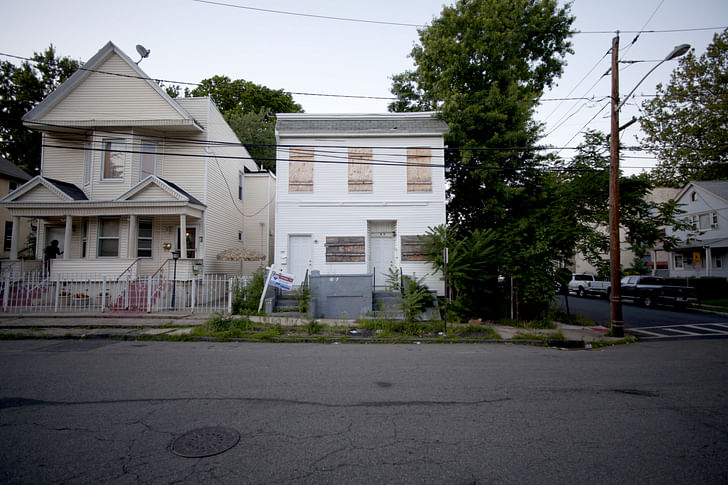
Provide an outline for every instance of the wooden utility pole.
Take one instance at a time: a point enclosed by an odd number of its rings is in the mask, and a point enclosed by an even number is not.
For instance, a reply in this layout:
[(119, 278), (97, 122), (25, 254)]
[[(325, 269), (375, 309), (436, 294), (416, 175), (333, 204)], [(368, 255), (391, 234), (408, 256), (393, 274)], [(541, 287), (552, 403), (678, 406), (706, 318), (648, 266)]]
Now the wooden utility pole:
[(620, 260), (619, 185), (619, 178), (620, 174), (619, 165), (619, 70), (618, 66), (619, 46), (619, 33), (612, 40), (612, 63), (611, 74), (612, 80), (611, 103), (610, 167), (609, 181), (610, 239), (610, 266), (611, 294), (610, 298), (611, 330), (613, 337), (624, 337), (624, 332), (620, 281)]

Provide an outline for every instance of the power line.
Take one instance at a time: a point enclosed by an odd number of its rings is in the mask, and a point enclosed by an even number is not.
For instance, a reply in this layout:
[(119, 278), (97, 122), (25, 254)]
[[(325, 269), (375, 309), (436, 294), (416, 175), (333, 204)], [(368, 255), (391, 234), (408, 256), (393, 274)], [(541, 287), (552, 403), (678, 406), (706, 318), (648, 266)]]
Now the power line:
[[(318, 164), (347, 164), (396, 167), (419, 167), (448, 168), (447, 164), (425, 163), (418, 163), (407, 161), (363, 161), (359, 159), (317, 159), (313, 160), (307, 159), (291, 159), (265, 158), (261, 160), (289, 162), (308, 162)], [(592, 171), (597, 169), (564, 168), (543, 166), (525, 167), (505, 167), (478, 165), (471, 165), (457, 164), (460, 168), (499, 171), (544, 171), (567, 172)], [(158, 155), (157, 151), (115, 149), (111, 150), (100, 148), (94, 148), (74, 146), (55, 145), (51, 143), (44, 143), (40, 146), (47, 148), (51, 148), (81, 151), (108, 152), (136, 154), (149, 154)], [(165, 152), (163, 156), (195, 158), (204, 159), (209, 157), (226, 160), (251, 160), (251, 157), (210, 154), (205, 155), (185, 153), (175, 153)], [(297, 145), (296, 148), (306, 148)]]
[(422, 27), (426, 27), (426, 25), (386, 21), (382, 21), (363, 19), (352, 18), (321, 15), (287, 11), (259, 8), (207, 0), (192, 0), (196, 2), (218, 6), (229, 7), (248, 10), (286, 15), (321, 19), (372, 24), (396, 26), (413, 27), (419, 28)]
[[(358, 99), (385, 100), (390, 101), (397, 100), (400, 98), (388, 96), (375, 96), (321, 93), (317, 93), (281, 90), (266, 88), (253, 89), (249, 88), (240, 88), (226, 87), (226, 89), (236, 89), (242, 92), (247, 91), (260, 92), (264, 93), (271, 92), (281, 92), (285, 94), (305, 96), (332, 97), (337, 98)], [(202, 82), (194, 82), (170, 80), (137, 75), (105, 71), (95, 69), (91, 69), (80, 66), (77, 70), (118, 77), (136, 79), (160, 83), (164, 83), (198, 87), (203, 86)], [(504, 101), (528, 103), (537, 102), (560, 102), (572, 100), (587, 100), (591, 98), (580, 97), (546, 98), (538, 98), (515, 100), (504, 97), (488, 96), (482, 99), (497, 101)], [(29, 62), (40, 63), (36, 59), (0, 52), (0, 56), (8, 57)]]
[[(419, 24), (400, 22), (384, 21), (347, 17), (342, 17), (278, 10), (259, 8), (229, 3), (206, 0), (192, 0), (196, 2), (218, 6), (241, 9), (284, 15), (313, 18), (328, 20), (384, 25), (407, 27), (424, 28), (429, 26), (425, 24)], [(679, 29), (645, 30), (634, 31), (624, 30), (623, 33), (633, 33), (637, 34), (648, 33), (662, 33), (685, 32), (698, 31), (721, 30), (728, 27), (723, 26), (721, 27), (708, 27)], [(613, 34), (613, 31), (572, 31), (569, 33), (573, 35), (584, 34)], [(658, 10), (662, 3), (660, 3), (651, 16), (645, 24), (646, 26)]]

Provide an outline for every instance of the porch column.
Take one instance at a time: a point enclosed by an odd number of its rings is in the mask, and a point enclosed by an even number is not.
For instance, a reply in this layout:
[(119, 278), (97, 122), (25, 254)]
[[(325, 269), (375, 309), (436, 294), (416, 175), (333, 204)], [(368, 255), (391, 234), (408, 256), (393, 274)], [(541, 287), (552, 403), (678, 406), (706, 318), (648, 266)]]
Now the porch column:
[(11, 245), (9, 259), (12, 260), (18, 260), (18, 243), (19, 233), (20, 217), (16, 216), (12, 217)]
[(38, 219), (37, 222), (36, 245), (36, 249), (35, 254), (36, 254), (36, 258), (40, 260), (44, 259), (45, 239), (45, 223), (43, 219)]
[(708, 245), (705, 249), (706, 251), (705, 262), (706, 272), (706, 276), (711, 276), (712, 254), (711, 248)]
[(130, 215), (129, 218), (128, 241), (127, 248), (127, 259), (136, 259), (137, 232), (138, 227), (137, 224), (137, 215)]
[(180, 235), (179, 233), (180, 241), (180, 246), (179, 248), (181, 252), (180, 259), (187, 259), (186, 234), (186, 215), (181, 213), (180, 218)]
[(71, 259), (70, 255), (72, 240), (72, 216), (68, 215), (66, 217), (66, 223), (64, 235), (64, 248), (63, 259), (66, 260)]

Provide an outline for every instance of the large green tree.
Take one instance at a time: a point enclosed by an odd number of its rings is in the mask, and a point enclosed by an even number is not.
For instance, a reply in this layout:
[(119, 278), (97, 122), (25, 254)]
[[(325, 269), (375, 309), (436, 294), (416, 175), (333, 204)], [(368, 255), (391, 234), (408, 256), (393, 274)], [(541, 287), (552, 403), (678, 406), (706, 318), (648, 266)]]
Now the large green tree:
[(18, 65), (8, 61), (0, 61), (0, 154), (30, 174), (35, 174), (39, 170), (41, 158), (41, 136), (39, 132), (30, 130), (23, 126), (21, 118), (47, 96), (60, 84), (78, 69), (79, 62), (68, 57), (57, 57), (54, 46), (50, 45), (43, 53), (33, 53), (32, 61), (25, 61)]
[(533, 121), (534, 110), (544, 89), (552, 84), (563, 68), (565, 55), (570, 51), (569, 34), (572, 20), (567, 7), (559, 7), (556, 0), (460, 0), (453, 6), (444, 8), (440, 17), (419, 31), (419, 43), (411, 52), (416, 68), (394, 76), (392, 90), (398, 99), (389, 106), (391, 111), (438, 110), (451, 127), (446, 143), (461, 150), (447, 152), (447, 173), (450, 186), (448, 211), (451, 219), (470, 229), (489, 227), (502, 221), (508, 214), (509, 199), (512, 195), (509, 186), (529, 183), (530, 174), (518, 170), (532, 167), (540, 161), (532, 149), (538, 137), (538, 128)]
[(645, 147), (658, 155), (659, 163), (652, 173), (653, 180), (659, 185), (679, 187), (692, 180), (728, 179), (728, 29), (716, 35), (704, 54), (697, 58), (693, 50), (681, 58), (667, 85), (657, 85), (657, 97), (642, 104), (643, 114), (640, 120), (646, 136), (643, 141)]
[[(200, 82), (198, 86), (191, 90), (187, 87), (184, 91), (185, 96), (210, 96), (240, 140), (258, 164), (271, 171), (275, 171), (275, 133), (276, 113), (303, 112), (302, 107), (293, 101), (292, 95), (281, 90), (276, 90), (241, 79), (232, 80), (226, 76), (214, 76)], [(173, 98), (181, 93), (179, 86), (166, 86), (167, 91)]]
[(446, 175), (448, 179), (448, 215), (451, 229), (464, 239), (479, 231), (485, 231), (501, 243), (500, 257), (491, 260), (494, 266), (485, 271), (488, 275), (512, 274), (521, 285), (520, 294), (530, 308), (522, 314), (532, 317), (544, 314), (551, 297), (551, 276), (555, 245), (559, 244), (558, 237), (547, 229), (540, 217), (551, 212), (539, 210), (552, 202), (552, 180), (539, 168), (545, 160), (535, 149), (540, 127), (533, 121), (534, 110), (542, 93), (561, 74), (567, 53), (571, 52), (569, 38), (573, 18), (568, 6), (560, 7), (556, 0), (460, 0), (452, 6), (444, 8), (439, 18), (419, 31), (419, 42), (411, 52), (415, 69), (394, 76), (392, 90), (398, 99), (389, 106), (392, 111), (438, 110), (451, 129), (445, 140), (451, 149), (446, 152)]

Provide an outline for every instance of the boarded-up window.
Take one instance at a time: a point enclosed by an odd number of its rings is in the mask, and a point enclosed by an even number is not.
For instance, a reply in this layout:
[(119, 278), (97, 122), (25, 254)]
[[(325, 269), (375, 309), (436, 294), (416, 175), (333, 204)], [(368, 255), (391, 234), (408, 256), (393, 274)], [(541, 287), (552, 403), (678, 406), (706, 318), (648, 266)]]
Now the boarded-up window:
[(348, 153), (348, 186), (350, 192), (372, 191), (372, 148), (349, 148)]
[(314, 155), (314, 149), (309, 147), (304, 147), (300, 148), (289, 148), (289, 192), (313, 192)]
[(402, 253), (401, 258), (402, 261), (430, 261), (430, 257), (427, 255), (425, 246), (423, 236), (403, 236), (401, 238), (401, 249)]
[(365, 237), (326, 237), (326, 263), (339, 262), (365, 262)]
[(408, 148), (407, 157), (407, 188), (408, 192), (428, 192), (432, 191), (432, 179), (431, 152), (430, 148)]

